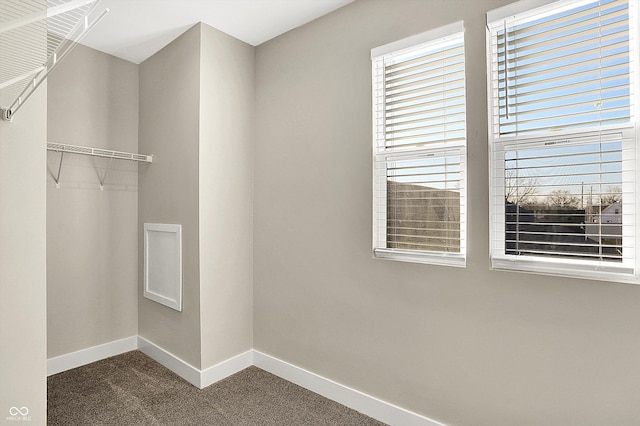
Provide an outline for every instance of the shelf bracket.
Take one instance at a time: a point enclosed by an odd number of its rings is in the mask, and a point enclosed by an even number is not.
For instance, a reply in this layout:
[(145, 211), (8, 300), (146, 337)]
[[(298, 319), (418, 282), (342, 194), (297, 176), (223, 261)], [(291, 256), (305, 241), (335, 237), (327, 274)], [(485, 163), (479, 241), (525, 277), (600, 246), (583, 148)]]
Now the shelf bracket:
[(57, 173), (55, 177), (54, 177), (52, 173), (52, 176), (56, 185), (56, 189), (59, 189), (60, 187), (60, 177), (63, 160), (64, 154), (64, 152), (61, 152)]
[(106, 179), (107, 175), (109, 171), (114, 157), (110, 157), (106, 168), (103, 175), (101, 177), (97, 166), (96, 166), (94, 157), (94, 166), (96, 169), (96, 174), (98, 175), (98, 179), (100, 184), (100, 190), (104, 190), (104, 183)]

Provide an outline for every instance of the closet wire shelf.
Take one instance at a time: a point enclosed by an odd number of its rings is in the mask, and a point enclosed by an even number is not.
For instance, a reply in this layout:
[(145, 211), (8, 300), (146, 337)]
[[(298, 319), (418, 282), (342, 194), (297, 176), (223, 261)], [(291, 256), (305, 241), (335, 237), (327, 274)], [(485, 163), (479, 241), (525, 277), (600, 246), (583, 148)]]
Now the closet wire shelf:
[(99, 157), (109, 158), (109, 161), (103, 174), (98, 173), (99, 182), (100, 186), (100, 190), (104, 190), (104, 186), (107, 175), (110, 169), (111, 163), (114, 159), (135, 161), (140, 162), (152, 163), (153, 155), (141, 154), (110, 150), (105, 149), (48, 142), (47, 147), (48, 151), (60, 152), (59, 162), (57, 172), (55, 176), (51, 173), (53, 179), (57, 188), (60, 189), (60, 178), (64, 156), (65, 153), (79, 154), (84, 155)]
[(88, 32), (100, 22), (110, 10), (106, 9), (90, 22), (90, 18), (101, 0), (1, 0), (0, 5), (0, 98), (2, 102), (13, 100), (7, 108), (0, 104), (0, 118), (6, 121), (11, 121), (14, 115), (24, 104), (47, 77), (84, 37)]
[(47, 150), (52, 151), (67, 153), (81, 154), (86, 155), (104, 157), (116, 159), (128, 160), (151, 163), (153, 159), (153, 155), (133, 153), (96, 148), (48, 142), (47, 145)]

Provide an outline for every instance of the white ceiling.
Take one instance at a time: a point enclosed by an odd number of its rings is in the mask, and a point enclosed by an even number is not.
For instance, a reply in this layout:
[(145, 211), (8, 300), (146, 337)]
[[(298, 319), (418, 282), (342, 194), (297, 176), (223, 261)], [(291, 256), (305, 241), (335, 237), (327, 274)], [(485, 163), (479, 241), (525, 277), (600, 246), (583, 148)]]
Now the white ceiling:
[(135, 63), (140, 63), (164, 47), (196, 23), (203, 22), (238, 39), (255, 46), (354, 1), (355, 0), (102, 0), (97, 11), (109, 8), (111, 12), (82, 40), (82, 44)]

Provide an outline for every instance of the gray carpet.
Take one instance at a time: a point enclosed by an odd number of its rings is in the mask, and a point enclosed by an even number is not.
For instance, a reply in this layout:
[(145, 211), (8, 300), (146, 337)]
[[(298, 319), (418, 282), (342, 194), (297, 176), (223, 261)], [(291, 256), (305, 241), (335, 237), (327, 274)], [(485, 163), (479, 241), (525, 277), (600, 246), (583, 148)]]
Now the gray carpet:
[(48, 425), (55, 425), (297, 425), (384, 425), (382, 423), (255, 367), (250, 367), (202, 390), (198, 389), (139, 351), (133, 351), (48, 377)]

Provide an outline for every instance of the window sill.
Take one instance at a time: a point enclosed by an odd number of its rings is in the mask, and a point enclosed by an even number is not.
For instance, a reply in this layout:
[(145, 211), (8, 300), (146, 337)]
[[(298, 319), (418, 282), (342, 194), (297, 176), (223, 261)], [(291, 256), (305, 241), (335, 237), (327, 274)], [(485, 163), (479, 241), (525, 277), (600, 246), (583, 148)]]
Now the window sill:
[(465, 254), (449, 253), (423, 252), (408, 250), (402, 250), (377, 248), (373, 252), (374, 258), (407, 262), (437, 265), (441, 266), (466, 267), (466, 258)]
[(512, 256), (494, 256), (491, 260), (492, 269), (518, 272), (535, 273), (544, 275), (595, 280), (637, 284), (640, 283), (634, 273), (634, 268), (629, 266), (618, 264), (618, 265), (607, 262), (568, 262), (557, 259), (532, 258), (524, 259), (520, 257)]

